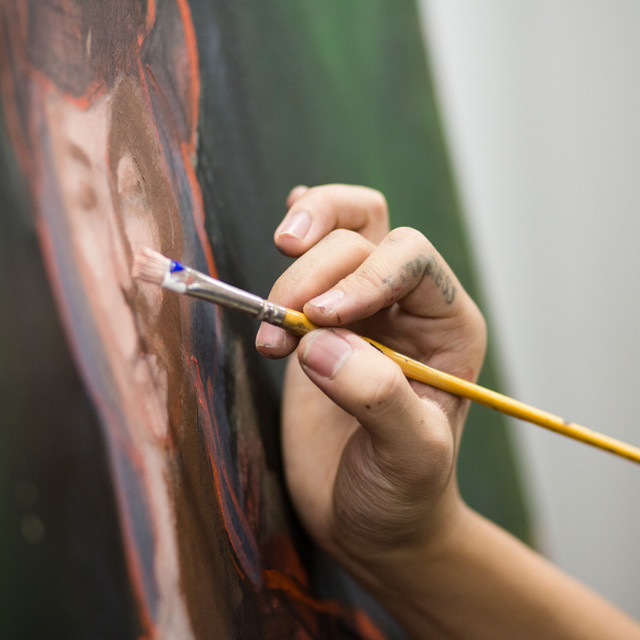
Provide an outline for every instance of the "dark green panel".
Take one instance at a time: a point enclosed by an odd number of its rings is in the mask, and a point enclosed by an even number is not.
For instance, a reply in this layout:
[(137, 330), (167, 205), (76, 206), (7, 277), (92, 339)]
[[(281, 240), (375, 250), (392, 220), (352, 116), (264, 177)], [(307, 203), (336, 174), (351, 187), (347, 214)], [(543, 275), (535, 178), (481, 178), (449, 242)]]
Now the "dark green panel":
[[(479, 294), (466, 231), (457, 195), (414, 3), (405, 1), (391, 3), (367, 0), (319, 2), (308, 0), (297, 2), (247, 2), (237, 7), (238, 45), (247, 57), (241, 70), (253, 122), (264, 180), (264, 214), (275, 226), (283, 212), (282, 197), (297, 182), (311, 185), (332, 182), (361, 183), (380, 189), (387, 197), (394, 226), (407, 225), (420, 229), (436, 246), (477, 301)], [(474, 406), (467, 425), (460, 460), (460, 483), (464, 495), (472, 506), (526, 540), (530, 538), (528, 519), (505, 419), (489, 410)], [(494, 388), (501, 387), (491, 352), (480, 382)]]

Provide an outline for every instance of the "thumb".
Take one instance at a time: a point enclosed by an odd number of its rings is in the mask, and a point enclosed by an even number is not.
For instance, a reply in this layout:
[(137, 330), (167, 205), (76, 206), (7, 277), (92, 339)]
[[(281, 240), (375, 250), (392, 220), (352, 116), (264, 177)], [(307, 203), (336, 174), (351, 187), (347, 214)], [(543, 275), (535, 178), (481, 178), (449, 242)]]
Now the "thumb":
[(393, 467), (411, 475), (417, 472), (425, 481), (430, 473), (448, 477), (453, 464), (454, 450), (454, 438), (444, 409), (434, 400), (420, 397), (406, 379), (399, 366), (357, 335), (342, 329), (321, 329), (306, 335), (301, 341), (298, 352), (301, 365), (308, 377), (335, 403), (357, 419), (367, 432), (380, 461), (385, 461)]

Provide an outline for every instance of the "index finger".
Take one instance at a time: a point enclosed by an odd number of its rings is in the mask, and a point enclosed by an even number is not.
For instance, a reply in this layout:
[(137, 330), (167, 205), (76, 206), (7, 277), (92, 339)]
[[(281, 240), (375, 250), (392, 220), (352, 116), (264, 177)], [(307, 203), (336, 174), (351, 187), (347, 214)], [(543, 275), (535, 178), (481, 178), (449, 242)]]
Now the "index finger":
[(365, 187), (352, 185), (334, 184), (314, 187), (304, 190), (300, 189), (295, 198), (290, 197), (289, 201), (293, 202), (283, 221), (275, 231), (274, 240), (279, 250), (290, 257), (299, 257), (334, 229), (346, 229), (358, 232), (365, 238), (377, 244), (389, 230), (387, 202), (379, 191)]
[(308, 300), (303, 310), (313, 322), (322, 326), (343, 326), (373, 315), (380, 310), (395, 303), (406, 312), (418, 317), (429, 318), (449, 318), (460, 314), (465, 306), (473, 304), (450, 268), (427, 238), (417, 230), (405, 227), (399, 227), (390, 232), (353, 271), (349, 272), (341, 281), (318, 297)]

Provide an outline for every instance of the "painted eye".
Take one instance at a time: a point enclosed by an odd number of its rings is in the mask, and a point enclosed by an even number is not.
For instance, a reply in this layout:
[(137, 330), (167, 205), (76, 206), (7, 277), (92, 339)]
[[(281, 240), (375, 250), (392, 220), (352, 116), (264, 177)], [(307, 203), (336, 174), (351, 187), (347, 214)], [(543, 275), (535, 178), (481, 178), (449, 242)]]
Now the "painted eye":
[(135, 205), (140, 205), (146, 201), (146, 196), (141, 175), (137, 167), (130, 154), (125, 154), (119, 162), (117, 172), (117, 179), (118, 183), (117, 187), (119, 196), (124, 204)]

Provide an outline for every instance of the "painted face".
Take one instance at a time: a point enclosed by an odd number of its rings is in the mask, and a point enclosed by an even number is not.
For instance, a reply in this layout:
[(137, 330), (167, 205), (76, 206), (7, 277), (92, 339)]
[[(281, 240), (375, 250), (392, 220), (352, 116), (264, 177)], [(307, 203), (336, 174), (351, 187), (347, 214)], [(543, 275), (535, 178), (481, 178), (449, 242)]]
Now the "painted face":
[(119, 156), (115, 158), (109, 154), (114, 137), (119, 140), (118, 124), (113, 121), (114, 98), (106, 95), (86, 110), (77, 108), (69, 101), (52, 92), (47, 104), (47, 116), (56, 177), (69, 231), (71, 250), (74, 254), (86, 297), (104, 344), (117, 385), (124, 396), (143, 379), (142, 369), (147, 368), (150, 381), (156, 384), (147, 408), (150, 412), (148, 423), (158, 435), (167, 431), (166, 374), (162, 365), (163, 355), (152, 348), (142, 348), (157, 322), (165, 295), (159, 287), (140, 285), (131, 278), (132, 253), (141, 245), (159, 246), (161, 232), (145, 190), (145, 184), (133, 152), (125, 146), (118, 145)]
[[(122, 292), (132, 289), (127, 253), (126, 226), (121, 223), (116, 213), (110, 184), (105, 178), (109, 173), (107, 163), (107, 144), (111, 114), (111, 100), (105, 96), (87, 110), (76, 109), (70, 102), (54, 94), (47, 103), (47, 112), (56, 177), (70, 232), (70, 245), (78, 260), (78, 268), (85, 283), (89, 303), (96, 306), (96, 315), (103, 317), (101, 322), (111, 327), (111, 345), (124, 360), (132, 360), (137, 348), (137, 334), (132, 312)], [(122, 205), (133, 212), (132, 218), (140, 220), (142, 193), (136, 194), (131, 159), (122, 158), (119, 185), (123, 193)], [(135, 224), (136, 243), (155, 243), (158, 233), (151, 218), (151, 224)], [(146, 293), (152, 308), (159, 308), (159, 297), (147, 289)], [(128, 202), (135, 202), (137, 206), (127, 207)]]
[(123, 417), (121, 422), (140, 475), (146, 509), (152, 521), (154, 545), (151, 568), (139, 571), (154, 587), (144, 587), (144, 592), (157, 594), (157, 602), (149, 608), (156, 611), (159, 626), (175, 631), (175, 637), (192, 637), (181, 591), (178, 546), (175, 532), (173, 499), (167, 464), (175, 442), (172, 416), (186, 383), (181, 349), (180, 312), (178, 301), (156, 286), (131, 280), (132, 257), (140, 246), (150, 246), (165, 251), (182, 251), (182, 238), (176, 207), (157, 142), (134, 79), (126, 79), (111, 93), (83, 110), (52, 90), (46, 104), (47, 128), (60, 205), (50, 204), (54, 211), (48, 218), (67, 226), (69, 245), (88, 311), (87, 320), (98, 335), (101, 348), (91, 351), (90, 345), (81, 346), (86, 367), (95, 369), (94, 381), (107, 377), (113, 382), (115, 396), (110, 402)]

